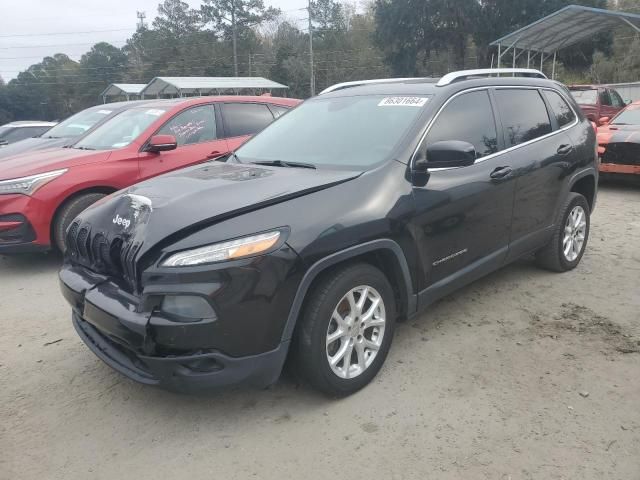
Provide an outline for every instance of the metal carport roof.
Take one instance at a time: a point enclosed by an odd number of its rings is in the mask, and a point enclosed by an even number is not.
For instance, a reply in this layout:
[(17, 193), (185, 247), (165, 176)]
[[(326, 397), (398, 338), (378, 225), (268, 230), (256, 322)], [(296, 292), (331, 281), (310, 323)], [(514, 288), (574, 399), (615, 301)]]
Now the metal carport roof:
[(214, 92), (245, 89), (264, 90), (288, 89), (288, 86), (260, 77), (156, 77), (141, 91), (142, 95), (158, 95), (169, 94), (173, 95), (192, 94), (204, 95)]
[(103, 97), (107, 96), (132, 95), (139, 95), (146, 85), (147, 84), (135, 84), (115, 83), (111, 83), (100, 95)]
[[(489, 45), (498, 47), (498, 66), (500, 66), (501, 59), (509, 50), (513, 50), (513, 63), (524, 51), (540, 53), (541, 65), (544, 60), (545, 56), (555, 55), (558, 50), (571, 46), (589, 38), (602, 31), (612, 30), (616, 27), (625, 26), (633, 28), (636, 32), (640, 32), (640, 15), (603, 9), (574, 5), (570, 5), (493, 42)], [(521, 50), (520, 54), (516, 54), (516, 50)]]

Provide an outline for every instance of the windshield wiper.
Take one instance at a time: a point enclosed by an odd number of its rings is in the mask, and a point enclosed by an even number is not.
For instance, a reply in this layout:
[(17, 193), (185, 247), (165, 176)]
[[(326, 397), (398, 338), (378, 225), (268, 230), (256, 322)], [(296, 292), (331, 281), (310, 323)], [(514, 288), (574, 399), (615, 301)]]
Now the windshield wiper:
[(96, 150), (96, 148), (89, 147), (83, 146), (80, 146), (76, 147), (72, 147), (74, 148), (82, 150)]
[(259, 165), (272, 166), (286, 167), (293, 168), (301, 168), (316, 169), (316, 166), (312, 164), (299, 162), (294, 162), (278, 160), (272, 160), (268, 161), (257, 161), (252, 163)]

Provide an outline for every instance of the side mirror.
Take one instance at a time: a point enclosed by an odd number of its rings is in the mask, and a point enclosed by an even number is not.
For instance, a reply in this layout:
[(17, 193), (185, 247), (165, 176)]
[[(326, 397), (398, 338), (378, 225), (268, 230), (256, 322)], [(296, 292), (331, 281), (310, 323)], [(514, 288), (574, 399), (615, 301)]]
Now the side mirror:
[(605, 125), (609, 123), (610, 117), (601, 117), (599, 120), (599, 125)]
[(427, 147), (426, 158), (416, 162), (417, 169), (434, 168), (443, 168), (468, 166), (474, 164), (476, 159), (476, 151), (474, 146), (468, 142), (453, 140), (441, 141), (431, 144)]
[(174, 135), (156, 135), (151, 138), (147, 147), (145, 150), (149, 152), (158, 153), (164, 151), (168, 151), (173, 150), (177, 148), (177, 141)]

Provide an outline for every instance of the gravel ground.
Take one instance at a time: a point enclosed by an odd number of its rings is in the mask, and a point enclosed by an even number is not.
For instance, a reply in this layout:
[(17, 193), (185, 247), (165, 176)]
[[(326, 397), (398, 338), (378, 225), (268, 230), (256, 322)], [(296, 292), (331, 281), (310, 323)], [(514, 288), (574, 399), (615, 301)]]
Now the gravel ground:
[(60, 260), (54, 256), (0, 257), (0, 479), (227, 478), (314, 478), (455, 479), (640, 479), (640, 187), (602, 185), (587, 253), (576, 271), (560, 275), (537, 270), (531, 260), (522, 260), (444, 299), (420, 317), (400, 325), (385, 367), (372, 385), (352, 397), (338, 401), (328, 400), (286, 378), (268, 390), (233, 390), (209, 396), (182, 396), (135, 384), (105, 366), (81, 342), (71, 326), (69, 308), (59, 294), (56, 273)]

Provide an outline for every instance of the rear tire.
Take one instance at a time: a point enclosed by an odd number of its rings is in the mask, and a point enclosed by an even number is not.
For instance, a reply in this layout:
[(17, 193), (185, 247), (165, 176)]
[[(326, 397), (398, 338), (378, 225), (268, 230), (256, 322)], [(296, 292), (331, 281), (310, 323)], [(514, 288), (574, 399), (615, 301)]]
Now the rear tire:
[(63, 254), (66, 249), (66, 231), (76, 217), (83, 211), (91, 205), (106, 196), (106, 194), (100, 193), (90, 193), (80, 195), (69, 200), (64, 204), (56, 216), (53, 226), (53, 239), (55, 247)]
[(324, 277), (310, 292), (294, 338), (292, 349), (291, 366), (299, 379), (329, 396), (340, 397), (352, 394), (364, 387), (375, 377), (385, 360), (390, 347), (395, 327), (396, 309), (394, 294), (390, 283), (382, 272), (369, 264), (354, 264), (334, 270)]
[(536, 261), (540, 267), (557, 272), (564, 272), (574, 269), (579, 263), (585, 251), (587, 245), (590, 227), (590, 208), (586, 199), (582, 194), (570, 193), (561, 210), (557, 224), (550, 242), (536, 254)]

